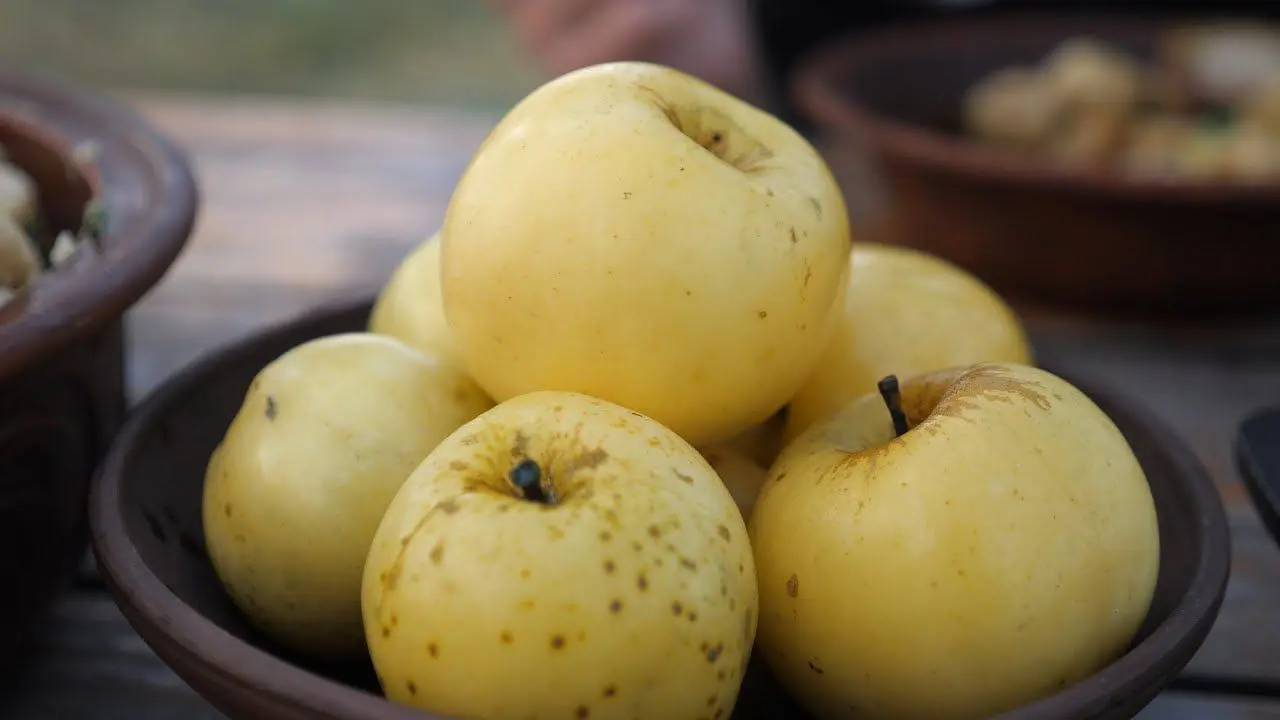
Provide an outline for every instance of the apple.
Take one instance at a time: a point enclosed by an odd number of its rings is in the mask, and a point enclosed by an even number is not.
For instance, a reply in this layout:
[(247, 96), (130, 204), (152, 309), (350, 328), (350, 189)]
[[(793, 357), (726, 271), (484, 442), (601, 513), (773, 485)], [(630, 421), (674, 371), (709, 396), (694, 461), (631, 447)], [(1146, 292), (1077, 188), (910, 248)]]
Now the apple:
[(783, 121), (694, 77), (660, 65), (616, 61), (573, 71), (540, 86), (510, 110), (479, 147), (452, 194), (443, 223), (442, 277), (445, 314), (462, 361), (486, 392), (499, 401), (529, 392), (549, 389), (582, 392), (640, 411), (672, 429), (696, 447), (722, 441), (770, 417), (794, 395), (817, 362), (838, 319), (850, 242), (846, 207), (838, 185), (817, 150)]
[(416, 348), (456, 361), (456, 355), (444, 313), (440, 279), (440, 244), (438, 231), (418, 245), (402, 260), (378, 295), (369, 318), (368, 331), (397, 338)]
[(758, 650), (784, 686), (818, 717), (914, 718), (974, 718), (990, 716), (1049, 695), (1103, 668), (1124, 652), (1149, 611), (1159, 567), (1159, 540), (1155, 506), (1142, 468), (1118, 428), (1086, 395), (1062, 379), (1036, 367), (983, 363), (917, 377), (902, 384), (900, 402), (891, 378), (886, 378), (884, 399), (871, 392), (810, 428), (784, 450), (764, 483), (749, 523), (761, 593)]
[(980, 362), (1006, 362), (1033, 365), (1033, 351), (1018, 315), (997, 293), (975, 276), (956, 265), (931, 254), (909, 248), (861, 242), (850, 252), (851, 271), (843, 308), (843, 316), (820, 362), (789, 404), (785, 441), (791, 441), (810, 425), (864, 394), (875, 391), (877, 382), (890, 373), (905, 377)]
[(572, 392), (540, 390), (502, 402), (444, 440), (418, 467), (390, 504), (369, 551), (363, 583), (363, 609), (369, 652), (388, 699), (449, 717), (727, 718), (731, 715), (753, 644), (757, 611), (757, 587), (745, 523), (715, 472), (687, 442), (655, 420), (603, 400)]
[(402, 483), (441, 439), (492, 406), (476, 385), (456, 367), (415, 350), (392, 338), (362, 332), (321, 337), (293, 348), (263, 368), (253, 380), (238, 411), (207, 466), (202, 509), (206, 542), (214, 570), (231, 598), (254, 626), (286, 647), (315, 658), (335, 660), (358, 658), (365, 654), (360, 602), (363, 564), (381, 516)]
[(757, 495), (769, 471), (736, 446), (729, 444), (719, 444), (700, 451), (728, 489), (743, 518), (749, 518)]

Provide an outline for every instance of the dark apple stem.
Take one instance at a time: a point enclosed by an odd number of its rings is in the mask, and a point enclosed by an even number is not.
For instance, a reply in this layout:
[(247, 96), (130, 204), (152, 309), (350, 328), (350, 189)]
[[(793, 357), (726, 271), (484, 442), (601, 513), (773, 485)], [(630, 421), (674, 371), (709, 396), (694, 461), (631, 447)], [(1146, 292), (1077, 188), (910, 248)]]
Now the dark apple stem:
[(529, 501), (547, 504), (551, 502), (549, 497), (545, 494), (541, 484), (542, 474), (540, 467), (535, 461), (527, 458), (519, 462), (509, 473), (510, 480), (521, 492), (524, 499)]
[(896, 436), (901, 436), (909, 430), (908, 422), (901, 406), (901, 398), (898, 378), (894, 375), (889, 375), (879, 381), (878, 388), (892, 419)]

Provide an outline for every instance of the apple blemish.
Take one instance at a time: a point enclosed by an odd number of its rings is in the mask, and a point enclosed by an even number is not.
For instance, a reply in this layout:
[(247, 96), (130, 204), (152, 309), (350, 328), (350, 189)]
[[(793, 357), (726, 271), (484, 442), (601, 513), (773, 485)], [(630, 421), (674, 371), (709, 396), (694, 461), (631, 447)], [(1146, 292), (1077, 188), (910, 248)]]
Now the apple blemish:
[(878, 389), (891, 416), (896, 437), (900, 437), (909, 430), (908, 422), (905, 414), (902, 409), (900, 388), (898, 378), (894, 375), (889, 375), (878, 381)]
[(512, 468), (509, 474), (510, 481), (520, 492), (522, 498), (528, 501), (551, 505), (555, 503), (555, 498), (545, 492), (542, 483), (542, 472), (540, 466), (533, 459), (525, 458)]

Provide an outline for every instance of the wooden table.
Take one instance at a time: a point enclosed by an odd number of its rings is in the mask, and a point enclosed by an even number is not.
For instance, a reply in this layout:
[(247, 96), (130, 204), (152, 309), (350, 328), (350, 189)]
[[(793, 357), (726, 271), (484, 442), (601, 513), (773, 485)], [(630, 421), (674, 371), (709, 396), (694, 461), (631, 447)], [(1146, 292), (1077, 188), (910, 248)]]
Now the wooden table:
[[(416, 108), (334, 106), (236, 98), (130, 96), (132, 101), (190, 151), (203, 187), (203, 210), (192, 243), (168, 276), (129, 316), (130, 388), (136, 399), (202, 352), (265, 325), (292, 317), (322, 302), (376, 289), (411, 246), (437, 228), (454, 182), (495, 118)], [(1249, 410), (1280, 400), (1280, 321), (1231, 327), (1169, 328), (1095, 324), (1033, 314), (1028, 321), (1040, 353), (1076, 370), (1095, 374), (1127, 389), (1162, 416), (1191, 445), (1218, 482), (1228, 506), (1234, 537), (1233, 577), (1216, 627), (1180, 683), (1139, 716), (1145, 720), (1280, 718), (1280, 551), (1264, 532), (1238, 481), (1230, 445), (1237, 424)], [(76, 587), (62, 599), (26, 670), (0, 684), (0, 718), (11, 720), (121, 720), (202, 719), (221, 717), (162, 664), (124, 622), (88, 567)]]

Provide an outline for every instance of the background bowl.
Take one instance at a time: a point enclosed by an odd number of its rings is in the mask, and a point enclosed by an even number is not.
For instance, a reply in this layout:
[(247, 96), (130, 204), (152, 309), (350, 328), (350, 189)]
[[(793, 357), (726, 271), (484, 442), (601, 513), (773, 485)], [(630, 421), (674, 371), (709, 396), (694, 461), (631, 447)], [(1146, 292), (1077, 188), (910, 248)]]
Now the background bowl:
[(86, 499), (91, 475), (125, 416), (122, 313), (160, 279), (187, 240), (196, 209), (196, 187), (181, 156), (143, 121), (108, 99), (54, 81), (0, 71), (0, 140), (10, 160), (34, 177), (49, 230), (79, 230), (88, 200), (97, 199), (107, 220), (96, 251), (83, 250), (61, 269), (44, 274), (0, 308), (0, 583), (6, 590), (0, 597), (0, 665), (14, 661), (55, 594), (69, 579), (87, 547)]
[[(1101, 39), (1146, 59), (1152, 58), (1162, 29), (1173, 21), (1101, 14), (1021, 13), (909, 24), (835, 40), (805, 59), (795, 72), (793, 90), (799, 112), (816, 127), (835, 172), (844, 177), (860, 175), (868, 162), (884, 207), (882, 218), (854, 218), (885, 239), (931, 251), (963, 265), (1015, 300), (1056, 304), (1088, 311), (1184, 313), (1275, 309), (1280, 301), (1280, 183), (1231, 185), (1204, 181), (1154, 182), (1095, 171), (1069, 171), (1038, 160), (978, 147), (960, 137), (962, 101), (966, 90), (988, 73), (1013, 65), (1037, 64), (1062, 41), (1082, 34)], [(859, 207), (866, 198), (855, 197), (850, 204)]]
[[(94, 545), (106, 582), (127, 619), (154, 651), (199, 693), (232, 718), (402, 720), (427, 717), (381, 699), (371, 666), (323, 667), (286, 653), (251, 629), (220, 586), (204, 550), (201, 505), (204, 469), (259, 369), (289, 349), (319, 336), (363, 329), (371, 306), (365, 301), (325, 310), (248, 338), (203, 359), (169, 380), (131, 416), (104, 464), (90, 501)], [(1216, 617), (1229, 575), (1229, 538), (1225, 514), (1215, 486), (1188, 450), (1144, 412), (1090, 383), (1068, 376), (1108, 412), (1129, 440), (1148, 475), (1157, 506), (1161, 538), (1161, 568), (1154, 604), (1131, 651), (1104, 671), (1037, 704), (1005, 715), (1005, 720), (1036, 718), (1128, 718), (1147, 703), (1183, 668), (1202, 643)], [(774, 684), (767, 671), (753, 661), (734, 718), (805, 717)]]

